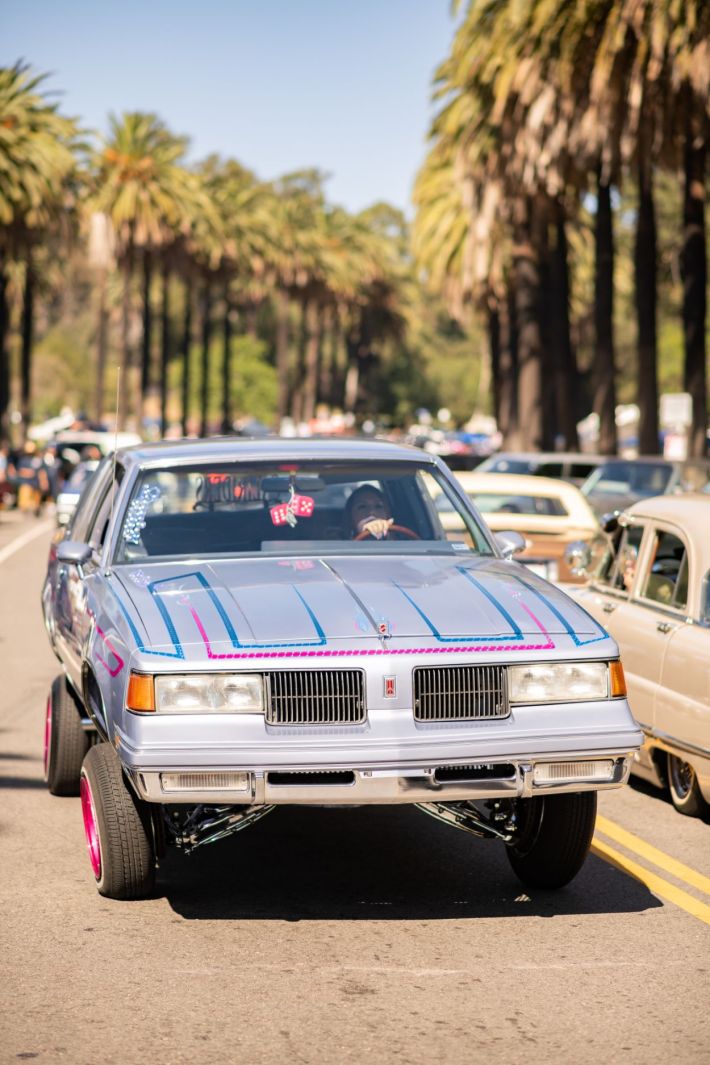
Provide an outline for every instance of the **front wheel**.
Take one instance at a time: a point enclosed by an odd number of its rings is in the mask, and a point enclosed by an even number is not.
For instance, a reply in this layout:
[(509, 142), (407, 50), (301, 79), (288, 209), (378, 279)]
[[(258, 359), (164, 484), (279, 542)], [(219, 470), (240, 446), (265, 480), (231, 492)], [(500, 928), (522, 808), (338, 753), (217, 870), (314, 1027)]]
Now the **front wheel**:
[(597, 800), (596, 792), (586, 792), (520, 800), (518, 804), (519, 822), (515, 839), (508, 845), (507, 854), (513, 870), (525, 885), (538, 888), (560, 888), (569, 883), (580, 870), (589, 852), (596, 818)]
[(60, 674), (55, 679), (51, 687), (46, 706), (44, 737), (44, 777), (51, 794), (59, 796), (75, 796), (79, 794), (79, 782), (82, 764), (91, 742), (90, 736), (84, 730), (79, 709), (64, 675)]
[(99, 893), (109, 898), (123, 900), (144, 898), (152, 894), (155, 878), (155, 855), (148, 807), (135, 796), (126, 783), (118, 756), (108, 743), (102, 743), (89, 750), (82, 767), (80, 789), (83, 819), (90, 862)]
[(710, 811), (710, 805), (705, 800), (700, 790), (696, 774), (692, 766), (675, 755), (668, 754), (668, 768), (667, 777), (672, 802), (677, 811), (688, 816), (702, 817)]

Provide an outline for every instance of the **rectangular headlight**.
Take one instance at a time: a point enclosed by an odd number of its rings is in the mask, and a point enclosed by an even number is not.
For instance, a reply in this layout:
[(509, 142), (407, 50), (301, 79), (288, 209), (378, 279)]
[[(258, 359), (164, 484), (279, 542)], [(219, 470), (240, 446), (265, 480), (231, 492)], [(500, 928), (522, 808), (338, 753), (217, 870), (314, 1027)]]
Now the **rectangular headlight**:
[(570, 662), (566, 663), (538, 663), (527, 665), (513, 665), (508, 668), (509, 702), (525, 704), (607, 699), (608, 695), (608, 665), (604, 662)]
[(195, 713), (206, 712), (247, 713), (264, 712), (264, 690), (263, 679), (260, 674), (187, 674), (168, 676), (155, 676), (155, 692), (156, 710), (160, 713)]

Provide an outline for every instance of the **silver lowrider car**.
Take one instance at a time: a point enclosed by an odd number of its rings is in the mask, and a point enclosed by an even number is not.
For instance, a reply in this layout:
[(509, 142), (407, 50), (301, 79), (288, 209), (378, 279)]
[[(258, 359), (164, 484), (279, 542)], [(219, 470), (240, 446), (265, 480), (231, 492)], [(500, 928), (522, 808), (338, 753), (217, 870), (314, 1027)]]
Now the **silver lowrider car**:
[[(82, 497), (67, 533), (55, 537), (42, 598), (48, 634), (62, 667), (48, 698), (45, 735), (45, 776), (52, 794), (80, 794), (91, 865), (99, 892), (113, 898), (141, 898), (152, 891), (156, 862), (169, 844), (188, 850), (231, 835), (283, 804), (335, 805), (409, 803), (449, 824), (504, 843), (514, 871), (527, 884), (557, 888), (573, 878), (587, 856), (594, 825), (597, 790), (623, 785), (642, 738), (629, 710), (617, 645), (582, 607), (508, 557), (521, 544), (515, 533), (493, 537), (441, 461), (412, 448), (376, 442), (273, 441), (187, 441), (130, 448), (103, 462)], [(461, 516), (460, 528), (446, 534), (434, 502), (443, 491)]]

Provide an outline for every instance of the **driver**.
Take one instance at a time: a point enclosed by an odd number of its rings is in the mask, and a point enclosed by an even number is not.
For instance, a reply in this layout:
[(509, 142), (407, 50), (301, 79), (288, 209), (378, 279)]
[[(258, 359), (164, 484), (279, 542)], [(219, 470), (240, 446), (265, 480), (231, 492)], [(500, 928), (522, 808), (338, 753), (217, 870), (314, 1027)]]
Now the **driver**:
[(348, 498), (345, 509), (345, 514), (350, 537), (353, 538), (362, 533), (367, 533), (374, 538), (379, 540), (385, 538), (394, 522), (386, 498), (380, 490), (370, 485), (363, 485), (355, 490)]

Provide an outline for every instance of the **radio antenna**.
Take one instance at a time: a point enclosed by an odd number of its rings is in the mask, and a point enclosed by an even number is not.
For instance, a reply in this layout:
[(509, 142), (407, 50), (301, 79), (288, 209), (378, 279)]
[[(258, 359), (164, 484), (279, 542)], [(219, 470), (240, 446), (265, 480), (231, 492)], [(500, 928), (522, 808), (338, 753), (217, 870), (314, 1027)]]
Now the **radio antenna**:
[[(108, 529), (112, 530), (116, 488), (116, 475), (117, 455), (118, 431), (120, 408), (120, 387), (122, 367), (119, 363), (117, 367), (116, 396), (115, 411), (114, 441), (112, 465), (111, 503)], [(104, 573), (107, 577), (110, 573), (110, 568), (108, 565)], [(109, 551), (111, 545), (109, 541), (106, 546)]]

